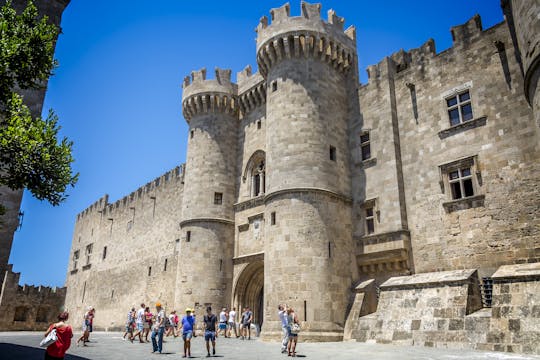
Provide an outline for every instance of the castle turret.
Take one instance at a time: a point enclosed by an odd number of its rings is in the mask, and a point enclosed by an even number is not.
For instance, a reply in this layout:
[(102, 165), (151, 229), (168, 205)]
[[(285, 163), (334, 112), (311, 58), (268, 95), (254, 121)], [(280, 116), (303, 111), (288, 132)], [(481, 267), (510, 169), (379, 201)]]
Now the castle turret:
[[(357, 82), (355, 28), (343, 29), (344, 19), (329, 10), (327, 22), (320, 17), (321, 5), (302, 2), (301, 17), (291, 17), (289, 4), (271, 10), (271, 25), (264, 16), (257, 28), (257, 60), (260, 72), (267, 82), (267, 178), (265, 204), (265, 284), (264, 293), (266, 308), (273, 308), (284, 301), (294, 308), (303, 325), (302, 338), (310, 340), (341, 340), (355, 263), (351, 234), (351, 179), (349, 166), (348, 125)], [(281, 327), (273, 312), (266, 311), (263, 332), (265, 338), (278, 337)]]
[(512, 38), (524, 76), (524, 89), (526, 97), (533, 110), (537, 125), (540, 127), (540, 19), (539, 15), (540, 11), (540, 1), (527, 1), (501, 0), (501, 4)]
[[(185, 78), (183, 86), (183, 114), (189, 125), (188, 144), (183, 195), (181, 228), (183, 236), (180, 248), (175, 304), (182, 306), (189, 306), (209, 304), (220, 306), (227, 304), (231, 293), (233, 244), (234, 238), (234, 220), (233, 207), (235, 192), (235, 180), (234, 175), (237, 140), (237, 85), (231, 82), (231, 70), (216, 69), (216, 78), (212, 80), (206, 79), (206, 69), (192, 72), (191, 78)], [(205, 264), (205, 272), (193, 271), (193, 263)]]

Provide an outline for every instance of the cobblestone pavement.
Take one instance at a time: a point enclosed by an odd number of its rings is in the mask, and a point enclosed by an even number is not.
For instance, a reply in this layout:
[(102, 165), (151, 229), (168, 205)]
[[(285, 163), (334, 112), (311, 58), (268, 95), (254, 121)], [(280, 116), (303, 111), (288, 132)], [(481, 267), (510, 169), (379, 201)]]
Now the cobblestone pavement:
[[(374, 359), (424, 360), (433, 359), (456, 360), (464, 359), (481, 360), (513, 360), (540, 359), (540, 356), (534, 356), (492, 352), (484, 352), (465, 350), (458, 350), (438, 349), (419, 347), (405, 347), (390, 345), (370, 344), (350, 342), (340, 343), (298, 343), (298, 357), (316, 360), (341, 359), (345, 360)], [(75, 333), (73, 345), (68, 352), (67, 360), (85, 360), (89, 359), (98, 360), (113, 360), (181, 359), (182, 353), (182, 342), (180, 338), (167, 338), (164, 347), (164, 354), (151, 354), (152, 347), (149, 343), (141, 344), (136, 342), (132, 344), (128, 341), (123, 341), (120, 333), (111, 333), (97, 332), (92, 334), (90, 344), (86, 347), (77, 347), (75, 341), (81, 334)], [(257, 340), (245, 341), (238, 339), (227, 339), (219, 337), (217, 341), (217, 351), (215, 358), (247, 360), (266, 360), (289, 359), (286, 355), (280, 354), (280, 347), (278, 343), (268, 343)], [(29, 360), (42, 359), (44, 350), (37, 347), (43, 333), (29, 332), (0, 332), (0, 360)], [(192, 359), (207, 358), (203, 340), (200, 336), (194, 339), (192, 346)]]

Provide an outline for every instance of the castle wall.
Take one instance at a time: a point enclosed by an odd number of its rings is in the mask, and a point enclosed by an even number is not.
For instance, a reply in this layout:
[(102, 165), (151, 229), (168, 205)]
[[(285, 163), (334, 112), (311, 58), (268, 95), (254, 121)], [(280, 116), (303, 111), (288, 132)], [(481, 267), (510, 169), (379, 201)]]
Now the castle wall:
[[(182, 202), (183, 188), (183, 167), (177, 167), (114, 203), (110, 204), (106, 196), (78, 215), (74, 233), (66, 284), (68, 288), (66, 299), (66, 307), (75, 319), (80, 320), (89, 305), (96, 308), (95, 325), (97, 329), (120, 329), (124, 326), (126, 313), (132, 307), (138, 307), (141, 302), (153, 306), (156, 301), (160, 301), (168, 311), (180, 305), (174, 303), (178, 255), (181, 237), (179, 208)], [(74, 256), (75, 251), (79, 251), (79, 259), (75, 265)], [(91, 254), (87, 255), (87, 246), (92, 246)]]
[[(539, 220), (535, 215), (539, 209), (538, 131), (532, 125), (532, 114), (524, 99), (521, 74), (510, 44), (511, 40), (507, 28), (501, 24), (482, 32), (479, 18), (473, 18), (466, 24), (453, 28), (455, 46), (436, 56), (431, 42), (407, 53), (399, 52), (370, 71), (370, 83), (359, 93), (362, 105), (370, 100), (370, 90), (378, 92), (381, 81), (376, 76), (382, 77), (388, 67), (394, 67), (396, 109), (398, 118), (409, 230), (411, 234), (415, 272), (479, 267), (481, 276), (490, 275), (499, 265), (524, 261), (538, 261), (533, 249), (539, 246)], [(466, 158), (473, 163), (475, 188), (475, 197), (469, 201), (453, 201), (443, 165)], [(450, 126), (445, 97), (466, 89), (470, 92), (474, 119), (465, 125)], [(367, 175), (367, 198), (381, 196), (380, 204), (395, 201), (384, 193), (379, 179)], [(363, 117), (368, 124), (377, 118), (362, 108)], [(374, 137), (375, 146), (384, 146), (383, 152), (390, 152), (391, 145), (378, 144), (379, 139)], [(494, 44), (497, 40), (505, 45), (502, 53)], [(388, 124), (383, 131), (391, 132)], [(385, 218), (381, 207), (381, 220)]]

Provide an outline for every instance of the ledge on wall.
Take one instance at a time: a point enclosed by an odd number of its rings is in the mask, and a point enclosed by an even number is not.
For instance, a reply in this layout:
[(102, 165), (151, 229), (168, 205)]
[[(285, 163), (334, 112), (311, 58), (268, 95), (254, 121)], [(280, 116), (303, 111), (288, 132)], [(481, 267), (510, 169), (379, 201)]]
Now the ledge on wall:
[(451, 212), (461, 210), (479, 207), (484, 207), (485, 194), (481, 194), (477, 195), (460, 199), (444, 202), (443, 206), (447, 212)]
[(467, 130), (479, 127), (486, 125), (487, 121), (487, 116), (482, 116), (472, 120), (461, 123), (440, 131), (438, 135), (441, 140)]

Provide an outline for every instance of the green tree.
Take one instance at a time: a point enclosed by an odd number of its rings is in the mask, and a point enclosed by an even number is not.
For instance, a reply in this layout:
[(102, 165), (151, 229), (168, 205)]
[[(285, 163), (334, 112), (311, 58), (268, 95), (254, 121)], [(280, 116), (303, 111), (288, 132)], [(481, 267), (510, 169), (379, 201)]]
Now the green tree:
[(59, 142), (58, 133), (60, 129), (57, 117), (51, 109), (46, 119), (32, 116), (30, 111), (17, 91), (22, 90), (43, 88), (57, 63), (54, 59), (55, 42), (58, 34), (58, 27), (48, 23), (46, 17), (40, 17), (36, 8), (30, 0), (23, 13), (17, 14), (9, 0), (0, 10), (0, 184), (13, 189), (27, 188), (38, 200), (47, 200), (53, 205), (57, 205), (65, 199), (66, 187), (75, 185), (79, 174), (72, 174), (71, 164), (73, 160), (71, 153), (73, 143), (64, 137)]

